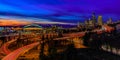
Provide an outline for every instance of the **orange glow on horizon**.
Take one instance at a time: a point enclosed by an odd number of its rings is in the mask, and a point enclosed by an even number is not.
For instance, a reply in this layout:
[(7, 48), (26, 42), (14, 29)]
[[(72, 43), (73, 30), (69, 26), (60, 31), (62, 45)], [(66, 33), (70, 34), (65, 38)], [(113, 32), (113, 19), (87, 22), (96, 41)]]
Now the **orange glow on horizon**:
[(30, 22), (26, 21), (22, 21), (14, 20), (4, 19), (0, 19), (0, 26), (14, 26), (23, 25), (30, 24)]
[(62, 24), (73, 25), (77, 25), (73, 23), (58, 22), (53, 22), (49, 21), (51, 22), (47, 21), (41, 21), (35, 22), (37, 21), (33, 21), (27, 20), (29, 21), (20, 20), (8, 19), (0, 19), (0, 26), (13, 26), (26, 25), (34, 23), (39, 24)]

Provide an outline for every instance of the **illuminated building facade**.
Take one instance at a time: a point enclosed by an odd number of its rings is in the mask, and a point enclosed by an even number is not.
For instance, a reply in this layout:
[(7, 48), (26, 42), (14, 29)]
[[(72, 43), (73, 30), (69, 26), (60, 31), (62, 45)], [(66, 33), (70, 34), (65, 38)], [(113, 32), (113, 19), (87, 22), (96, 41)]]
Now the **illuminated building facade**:
[(98, 25), (103, 25), (102, 16), (98, 16)]

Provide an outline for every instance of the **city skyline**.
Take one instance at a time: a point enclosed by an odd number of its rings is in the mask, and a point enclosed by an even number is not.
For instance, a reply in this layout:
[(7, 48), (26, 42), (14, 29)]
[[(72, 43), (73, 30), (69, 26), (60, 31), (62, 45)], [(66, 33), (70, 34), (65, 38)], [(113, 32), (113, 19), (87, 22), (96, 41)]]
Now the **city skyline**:
[(120, 9), (120, 0), (70, 0), (0, 0), (0, 60), (51, 60), (120, 60)]
[[(48, 23), (48, 22), (52, 24), (57, 23), (66, 24), (64, 23), (69, 24), (70, 23), (75, 24), (77, 24), (77, 22), (83, 22), (88, 19), (89, 19), (89, 17), (93, 14), (91, 13), (95, 12), (97, 18), (100, 14), (102, 17), (104, 22), (105, 22), (111, 18), (112, 18), (114, 22), (115, 21), (119, 20), (120, 16), (120, 8), (116, 6), (119, 6), (120, 4), (119, 5), (119, 0), (110, 1), (108, 0), (105, 1), (97, 0), (98, 1), (94, 0), (90, 1), (86, 0), (87, 1), (81, 0), (57, 0), (53, 1), (45, 0), (28, 0), (30, 1), (26, 0), (27, 1), (21, 0), (12, 0), (10, 1), (6, 0), (2, 1), (4, 0), (0, 1), (0, 18), (5, 19), (15, 20), (19, 22), (20, 21), (24, 21), (24, 22), (28, 21), (31, 22), (35, 22)], [(15, 3), (18, 2), (20, 3)]]
[[(68, 26), (72, 25), (75, 26), (79, 24), (77, 23), (81, 23), (85, 25), (86, 25), (87, 22), (89, 25), (97, 25), (95, 24), (99, 25), (110, 24), (114, 22), (116, 21), (113, 21), (114, 20), (110, 17), (108, 20), (104, 21), (102, 15), (96, 16), (95, 12), (94, 14), (93, 12), (90, 17), (88, 18), (90, 19), (86, 19), (83, 21), (79, 21), (76, 23), (71, 23), (67, 22), (69, 23), (65, 22), (60, 22), (46, 21), (42, 20), (44, 21), (40, 20), (42, 21), (36, 21), (28, 20), (30, 21), (23, 19), (24, 20), (20, 19), (16, 20), (17, 19), (10, 19), (6, 18), (8, 19), (1, 18), (0, 21), (0, 26), (19, 26), (33, 24), (39, 24), (42, 25), (40, 24), (45, 25), (49, 25), (47, 24), (51, 25), (49, 24), (54, 25), (61, 25), (59, 26), (66, 25), (70, 25)], [(119, 20), (118, 20), (115, 22), (119, 22)]]

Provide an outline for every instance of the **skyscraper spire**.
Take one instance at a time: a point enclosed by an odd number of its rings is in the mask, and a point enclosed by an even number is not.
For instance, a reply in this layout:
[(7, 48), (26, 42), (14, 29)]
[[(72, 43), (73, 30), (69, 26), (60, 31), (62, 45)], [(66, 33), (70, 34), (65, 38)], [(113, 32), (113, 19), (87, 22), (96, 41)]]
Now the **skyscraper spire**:
[(95, 12), (93, 12), (92, 14), (93, 18), (95, 16)]
[(95, 25), (96, 21), (97, 23), (95, 13), (93, 11), (92, 16), (92, 20)]

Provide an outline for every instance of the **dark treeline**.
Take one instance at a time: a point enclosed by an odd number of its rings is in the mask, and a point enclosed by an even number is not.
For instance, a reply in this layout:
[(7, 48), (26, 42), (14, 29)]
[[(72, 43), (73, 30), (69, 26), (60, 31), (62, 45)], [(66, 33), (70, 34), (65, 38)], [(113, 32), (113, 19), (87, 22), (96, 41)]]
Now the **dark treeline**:
[[(97, 32), (86, 32), (84, 38), (83, 36), (83, 41), (85, 46), (89, 46), (89, 47), (97, 49), (101, 49), (101, 46), (105, 44), (111, 46), (115, 46), (118, 41), (119, 43), (120, 39), (119, 36), (120, 38), (120, 33), (117, 33), (115, 29), (114, 31), (108, 32), (104, 32), (100, 34), (97, 34)], [(113, 42), (114, 42), (114, 43), (113, 44)]]

